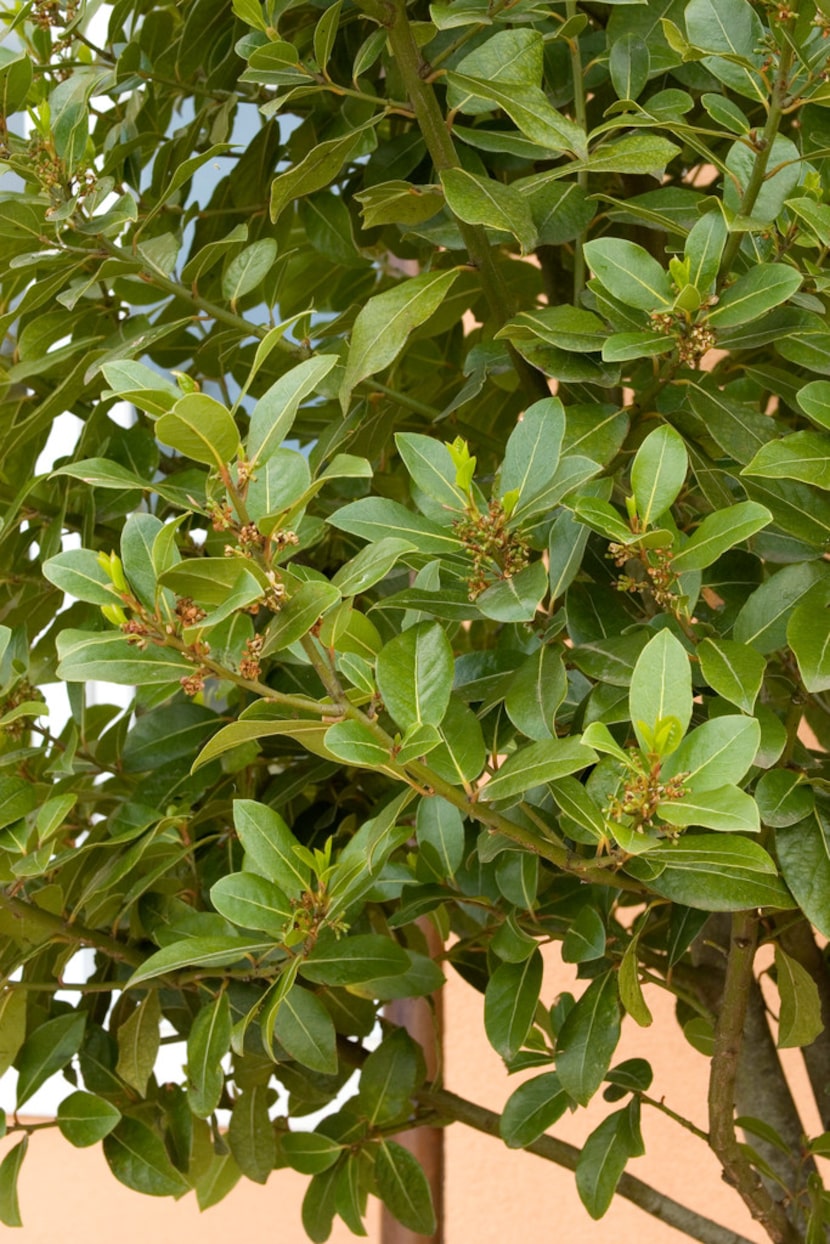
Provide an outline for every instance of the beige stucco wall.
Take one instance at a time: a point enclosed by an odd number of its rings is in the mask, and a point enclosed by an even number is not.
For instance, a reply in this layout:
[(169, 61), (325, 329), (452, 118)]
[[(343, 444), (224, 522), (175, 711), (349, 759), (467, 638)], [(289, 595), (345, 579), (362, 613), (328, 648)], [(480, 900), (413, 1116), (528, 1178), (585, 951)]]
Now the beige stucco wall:
[[(35, 1134), (21, 1175), (21, 1204), (26, 1226), (15, 1234), (22, 1244), (112, 1244), (179, 1244), (190, 1239), (209, 1244), (244, 1238), (247, 1244), (303, 1244), (299, 1213), (306, 1180), (289, 1172), (276, 1171), (264, 1188), (243, 1181), (225, 1202), (201, 1216), (191, 1196), (177, 1203), (136, 1195), (113, 1180), (98, 1150), (76, 1151), (49, 1130)], [(571, 1174), (458, 1125), (447, 1131), (447, 1244), (506, 1244), (537, 1239), (569, 1244), (677, 1244), (684, 1237), (618, 1198), (603, 1221), (592, 1223), (579, 1203)], [(717, 1163), (704, 1145), (663, 1115), (646, 1108), (643, 1127), (648, 1155), (629, 1164), (629, 1172), (762, 1244), (763, 1237), (734, 1193), (721, 1182)], [(687, 1047), (672, 1018), (672, 999), (654, 987), (647, 987), (647, 998), (656, 1018), (653, 1027), (642, 1031), (626, 1020), (616, 1061), (637, 1055), (649, 1058), (656, 1072), (652, 1093), (705, 1127), (706, 1061)], [(517, 1081), (509, 1080), (483, 1035), (481, 998), (451, 974), (447, 995), (447, 1087), (488, 1107), (500, 1109)], [(554, 1134), (578, 1144), (612, 1107), (601, 1101), (557, 1123)], [(551, 999), (572, 983), (571, 970), (561, 966), (553, 949), (546, 956), (545, 998)], [(786, 1060), (800, 1101), (809, 1099), (796, 1050)], [(340, 1223), (331, 1237), (334, 1244), (345, 1244), (355, 1238)], [(380, 1240), (376, 1205), (367, 1225), (372, 1244)], [(815, 1112), (808, 1109), (806, 1122), (815, 1134), (821, 1130)]]

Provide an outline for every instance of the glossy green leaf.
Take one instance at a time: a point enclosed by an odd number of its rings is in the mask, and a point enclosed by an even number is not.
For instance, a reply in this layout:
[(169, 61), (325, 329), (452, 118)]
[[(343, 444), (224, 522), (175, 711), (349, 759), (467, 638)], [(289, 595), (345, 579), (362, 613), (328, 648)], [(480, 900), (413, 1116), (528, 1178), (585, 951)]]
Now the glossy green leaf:
[(716, 307), (709, 313), (709, 322), (718, 329), (728, 328), (758, 319), (768, 311), (789, 299), (798, 289), (802, 281), (801, 274), (794, 268), (781, 264), (761, 265), (754, 267), (741, 277), (723, 293)]
[(674, 302), (668, 275), (658, 262), (641, 247), (633, 243), (618, 238), (602, 238), (587, 243), (584, 248), (586, 263), (607, 291), (626, 305), (649, 311), (667, 309)]
[(374, 1175), (379, 1196), (396, 1219), (405, 1227), (416, 1233), (428, 1236), (433, 1234), (435, 1227), (435, 1216), (428, 1182), (420, 1165), (415, 1157), (395, 1141), (381, 1140), (375, 1156)]
[(589, 986), (568, 1015), (557, 1039), (556, 1070), (564, 1089), (579, 1104), (586, 1105), (604, 1079), (619, 1038), (620, 1030), (620, 1014), (615, 974), (608, 972), (596, 978)]
[(30, 1136), (26, 1135), (5, 1155), (0, 1166), (0, 1222), (9, 1227), (22, 1227), (23, 1223), (21, 1218), (18, 1195), (18, 1184), (21, 1167), (27, 1152)]
[(488, 800), (496, 800), (520, 795), (530, 787), (558, 779), (586, 768), (595, 761), (595, 755), (591, 749), (572, 739), (567, 740), (551, 739), (531, 744), (518, 750), (503, 763), (496, 775), (487, 783), (483, 793)]
[(580, 1199), (592, 1218), (596, 1220), (603, 1217), (610, 1205), (620, 1178), (629, 1158), (640, 1155), (644, 1152), (638, 1124), (632, 1124), (631, 1111), (639, 1104), (635, 1102), (630, 1106), (609, 1116), (588, 1137), (581, 1151), (576, 1168), (576, 1184)]
[(448, 207), (460, 220), (472, 225), (482, 225), (511, 234), (519, 241), (523, 254), (531, 251), (536, 241), (536, 231), (527, 201), (518, 191), (493, 179), (481, 177), (460, 168), (443, 171), (440, 175)]
[(251, 464), (263, 464), (278, 450), (292, 427), (301, 403), (315, 391), (337, 362), (336, 356), (323, 354), (305, 360), (282, 375), (263, 395), (257, 402), (251, 415), (250, 427), (247, 439), (247, 452)]
[(104, 1155), (112, 1173), (119, 1181), (135, 1191), (154, 1196), (182, 1196), (188, 1189), (187, 1181), (171, 1163), (161, 1137), (136, 1118), (124, 1117), (104, 1139), (103, 1144)]
[(280, 1148), (292, 1169), (308, 1175), (313, 1175), (327, 1170), (335, 1163), (342, 1153), (342, 1146), (330, 1138), (314, 1132), (292, 1132), (282, 1137)]
[(662, 772), (664, 779), (683, 773), (683, 785), (695, 794), (716, 789), (731, 783), (739, 782), (754, 761), (760, 744), (761, 732), (757, 719), (739, 716), (725, 716), (714, 718), (691, 732), (664, 764)]
[(58, 1016), (43, 1023), (28, 1036), (16, 1060), (18, 1075), (16, 1103), (18, 1109), (31, 1097), (44, 1082), (67, 1065), (80, 1048), (86, 1026), (87, 1016), (85, 1012), (74, 1011)]
[(309, 880), (309, 870), (295, 849), (298, 845), (297, 839), (276, 811), (257, 801), (242, 799), (234, 801), (234, 822), (238, 836), (255, 871), (278, 887), (289, 899), (298, 897), (307, 887)]
[(532, 1026), (541, 988), (543, 967), (541, 955), (537, 950), (521, 963), (501, 963), (488, 981), (484, 1004), (484, 1024), (488, 1040), (495, 1050), (506, 1060), (513, 1058), (525, 1042)]
[(631, 484), (638, 514), (642, 528), (646, 528), (666, 512), (676, 499), (685, 481), (688, 465), (688, 456), (682, 438), (672, 427), (666, 425), (656, 429), (647, 436), (638, 450), (631, 468)]
[(509, 687), (504, 702), (507, 713), (514, 725), (529, 738), (536, 741), (555, 738), (554, 721), (555, 715), (566, 695), (567, 681), (561, 651), (554, 646), (542, 646), (538, 651), (527, 658), (511, 676)]
[(764, 528), (773, 520), (773, 515), (766, 507), (755, 502), (746, 501), (709, 515), (705, 518), (686, 544), (672, 557), (672, 569), (679, 574), (708, 567), (727, 551)]
[(552, 1126), (565, 1113), (570, 1101), (555, 1072), (549, 1072), (527, 1081), (514, 1091), (508, 1099), (501, 1116), (499, 1129), (501, 1137), (510, 1148), (521, 1148), (532, 1143)]
[(338, 939), (331, 937), (320, 938), (301, 964), (300, 971), (305, 978), (315, 983), (326, 985), (352, 985), (380, 978), (395, 976), (406, 971), (410, 965), (406, 952), (395, 942), (378, 934), (358, 934)]
[(378, 1048), (371, 1053), (362, 1067), (358, 1100), (362, 1111), (372, 1127), (383, 1126), (406, 1119), (411, 1114), (413, 1097), (425, 1078), (426, 1072), (422, 1051), (405, 1030), (398, 1028), (387, 1033)]
[(661, 750), (664, 755), (677, 747), (690, 722), (692, 713), (692, 690), (689, 657), (682, 645), (668, 629), (663, 629), (648, 643), (639, 655), (632, 677), (629, 695), (631, 720), (640, 745), (646, 751), (652, 750), (651, 745), (659, 730), (659, 723), (673, 717), (679, 724), (679, 730), (672, 731)]
[(222, 877), (211, 888), (210, 895), (212, 904), (221, 915), (241, 929), (246, 930), (255, 929), (266, 933), (277, 941), (281, 940), (294, 915), (294, 909), (285, 894), (271, 881), (254, 873), (237, 873)]
[(387, 709), (398, 724), (405, 728), (415, 724), (440, 725), (447, 709), (452, 688), (453, 668), (453, 654), (441, 624), (424, 622), (410, 628), (386, 644), (379, 654), (376, 663), (376, 677), (379, 690)]

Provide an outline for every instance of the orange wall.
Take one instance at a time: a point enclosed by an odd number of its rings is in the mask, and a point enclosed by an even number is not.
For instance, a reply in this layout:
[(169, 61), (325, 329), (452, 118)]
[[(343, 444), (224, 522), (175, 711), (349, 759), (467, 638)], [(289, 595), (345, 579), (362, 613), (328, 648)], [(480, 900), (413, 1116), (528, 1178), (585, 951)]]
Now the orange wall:
[[(116, 1183), (98, 1150), (76, 1151), (49, 1130), (35, 1134), (21, 1174), (21, 1206), (26, 1226), (15, 1234), (22, 1244), (112, 1244), (179, 1244), (191, 1237), (203, 1244), (225, 1244), (242, 1233), (246, 1244), (304, 1244), (299, 1214), (306, 1180), (288, 1171), (275, 1172), (265, 1188), (242, 1181), (223, 1203), (200, 1216), (192, 1196), (178, 1202), (139, 1196)], [(685, 1237), (617, 1197), (603, 1221), (592, 1223), (577, 1198), (572, 1175), (529, 1154), (508, 1150), (500, 1142), (457, 1125), (447, 1130), (447, 1244), (505, 1244), (534, 1239), (554, 1240), (562, 1244), (676, 1244)], [(644, 1109), (643, 1130), (648, 1154), (630, 1163), (629, 1172), (761, 1244), (763, 1237), (734, 1192), (723, 1184), (716, 1161), (703, 1144), (654, 1109)], [(626, 1020), (616, 1062), (635, 1055), (649, 1058), (656, 1072), (651, 1094), (705, 1127), (706, 1061), (687, 1046), (673, 1021), (671, 997), (647, 985), (647, 999), (656, 1019), (652, 1028), (642, 1031)], [(451, 975), (446, 992), (447, 1029), (446, 1084), (453, 1091), (499, 1111), (518, 1080), (507, 1078), (500, 1060), (484, 1040), (481, 997)], [(558, 1122), (554, 1134), (577, 1144), (613, 1107), (601, 1101)], [(550, 999), (572, 985), (572, 974), (551, 950), (546, 956), (545, 998)], [(798, 1100), (809, 1100), (797, 1051), (786, 1051)], [(345, 1244), (355, 1238), (340, 1224), (331, 1237), (334, 1244)], [(373, 1244), (380, 1238), (375, 1204), (367, 1224)], [(821, 1131), (814, 1110), (805, 1121), (815, 1134)]]

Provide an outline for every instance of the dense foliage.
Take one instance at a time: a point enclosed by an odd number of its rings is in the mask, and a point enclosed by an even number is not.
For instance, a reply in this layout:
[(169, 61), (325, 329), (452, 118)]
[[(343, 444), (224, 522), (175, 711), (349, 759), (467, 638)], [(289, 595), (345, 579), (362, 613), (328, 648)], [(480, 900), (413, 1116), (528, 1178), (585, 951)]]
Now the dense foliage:
[[(824, 261), (830, 241), (830, 6), (816, 2), (543, 0), (316, 0), (119, 0), (102, 11), (82, 0), (29, 0), (6, 7), (0, 60), (3, 389), (0, 560), (0, 1069), (17, 1068), (19, 1109), (56, 1072), (74, 1085), (55, 1122), (72, 1145), (101, 1143), (114, 1176), (141, 1192), (217, 1202), (241, 1176), (261, 1182), (285, 1164), (311, 1176), (303, 1221), (312, 1240), (326, 1240), (336, 1213), (358, 1234), (370, 1192), (416, 1232), (432, 1231), (427, 1180), (394, 1133), (439, 1118), (493, 1130), (493, 1116), (426, 1080), (420, 1047), (387, 1021), (378, 1048), (365, 1047), (385, 1002), (432, 995), (450, 972), (484, 993), (486, 1034), (510, 1071), (533, 1071), (514, 1092), (505, 1074), (502, 1139), (571, 1166), (588, 1213), (601, 1217), (616, 1189), (700, 1241), (738, 1238), (626, 1175), (652, 1073), (643, 1059), (614, 1064), (620, 1025), (652, 1022), (642, 981), (673, 991), (683, 1033), (712, 1060), (708, 1144), (771, 1241), (824, 1241), (830, 1208), (813, 1156), (830, 1153), (830, 1133), (807, 1139), (774, 1046), (801, 1046), (824, 1124), (830, 1130), (830, 977), (818, 934), (830, 937), (830, 499), (830, 341)], [(544, 1133), (601, 1091), (612, 1105), (580, 1154)], [(542, 993), (542, 944), (554, 939), (579, 973), (579, 996)], [(0, 1167), (0, 1219), (19, 1223), (15, 1183), (31, 1134), (15, 1115), (19, 1139)], [(161, 1086), (153, 1076), (162, 1031), (186, 1042), (186, 1078)], [(50, 473), (35, 465), (63, 412), (83, 422)], [(772, 1027), (758, 980), (757, 945), (774, 945), (772, 1005)], [(358, 1067), (360, 1088), (310, 1133), (302, 1119), (335, 1099)], [(40, 687), (65, 683), (72, 718), (51, 723)], [(86, 982), (62, 992), (63, 976), (80, 948), (92, 948)], [(107, 684), (135, 689), (128, 707), (108, 702)], [(444, 942), (440, 961), (428, 953), (427, 926)]]

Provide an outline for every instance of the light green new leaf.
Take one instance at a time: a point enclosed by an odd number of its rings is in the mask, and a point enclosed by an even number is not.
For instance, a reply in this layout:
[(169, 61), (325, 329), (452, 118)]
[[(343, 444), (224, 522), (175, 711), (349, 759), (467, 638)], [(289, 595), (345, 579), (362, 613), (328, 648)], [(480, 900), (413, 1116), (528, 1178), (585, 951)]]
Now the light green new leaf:
[(762, 655), (749, 645), (732, 640), (705, 638), (698, 646), (697, 653), (703, 675), (712, 690), (745, 712), (751, 714), (761, 687), (767, 662)]
[[(673, 716), (681, 728), (667, 740), (663, 755), (677, 747), (691, 720), (692, 706), (691, 668), (688, 655), (682, 645), (667, 628), (650, 640), (639, 656), (632, 677), (629, 695), (630, 716), (640, 746), (648, 752), (651, 748), (651, 736), (660, 722)], [(642, 729), (643, 724), (648, 729), (648, 736)]]
[(640, 445), (631, 468), (631, 485), (641, 525), (643, 529), (654, 523), (675, 501), (685, 481), (688, 468), (688, 455), (682, 438), (671, 426), (665, 425), (652, 431)]
[(776, 978), (781, 1002), (777, 1046), (781, 1048), (803, 1047), (811, 1044), (824, 1030), (821, 1001), (817, 985), (806, 969), (777, 945), (775, 949)]
[(448, 707), (453, 678), (453, 653), (442, 624), (425, 622), (408, 629), (385, 645), (378, 655), (376, 666), (377, 684), (386, 707), (398, 724), (405, 728), (415, 724), (440, 725)]
[(695, 570), (701, 570), (711, 565), (724, 553), (765, 527), (773, 520), (773, 515), (767, 507), (748, 500), (706, 516), (688, 542), (672, 557), (672, 569), (679, 574)]
[(402, 281), (391, 289), (368, 300), (359, 312), (353, 328), (348, 358), (340, 391), (341, 406), (346, 410), (353, 390), (360, 382), (393, 362), (403, 348), (411, 332), (426, 321), (440, 306), (459, 274), (459, 268), (430, 272)]

